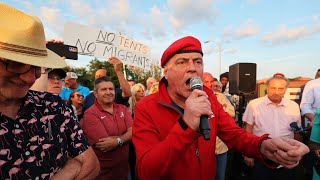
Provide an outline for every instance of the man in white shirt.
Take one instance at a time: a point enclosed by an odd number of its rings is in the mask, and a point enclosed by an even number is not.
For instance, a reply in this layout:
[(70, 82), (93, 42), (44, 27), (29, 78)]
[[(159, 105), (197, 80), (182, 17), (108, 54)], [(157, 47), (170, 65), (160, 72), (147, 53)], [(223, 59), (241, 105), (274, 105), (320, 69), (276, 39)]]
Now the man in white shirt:
[(300, 105), (301, 110), (301, 114), (310, 120), (312, 126), (314, 120), (314, 116), (317, 108), (320, 107), (320, 69), (319, 69), (316, 74), (315, 77), (316, 79), (309, 81), (305, 86), (303, 91), (302, 98)]
[[(283, 94), (284, 95), (289, 84), (289, 81), (284, 77), (271, 77), (267, 82), (267, 95), (253, 100), (249, 103), (244, 114), (243, 119), (245, 123), (245, 130), (254, 134), (258, 136), (267, 133), (272, 138), (277, 138), (281, 137), (294, 138), (294, 134), (290, 127), (290, 123), (295, 122), (299, 125), (301, 124), (301, 120), (300, 111), (299, 107), (297, 103), (291, 100), (283, 98)], [(253, 167), (252, 174), (252, 179), (261, 179), (259, 180), (268, 179), (294, 179), (294, 169), (286, 169), (281, 167), (276, 169), (271, 169), (249, 157), (244, 157), (245, 162), (248, 166)]]

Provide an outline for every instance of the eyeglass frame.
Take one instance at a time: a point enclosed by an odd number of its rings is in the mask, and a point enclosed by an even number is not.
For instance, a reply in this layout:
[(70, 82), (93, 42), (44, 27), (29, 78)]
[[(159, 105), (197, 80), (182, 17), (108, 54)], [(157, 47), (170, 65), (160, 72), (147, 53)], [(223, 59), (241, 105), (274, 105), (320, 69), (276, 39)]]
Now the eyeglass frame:
[[(40, 69), (39, 74), (44, 74), (46, 73), (51, 69), (42, 67), (34, 66), (29, 64), (25, 64), (20, 62), (13, 61), (8, 59), (1, 58), (0, 61), (1, 63), (5, 65), (5, 68), (7, 72), (18, 74), (24, 74), (30, 71), (31, 68), (34, 67), (36, 71), (37, 74), (37, 70)], [(16, 63), (16, 65), (20, 65), (22, 68), (22, 65), (26, 66), (25, 70), (20, 72), (16, 72), (17, 68), (15, 68), (18, 66), (14, 66), (12, 67), (16, 67), (13, 69), (11, 68), (7, 68), (12, 66), (12, 65), (12, 63)], [(9, 66), (10, 64), (11, 66)]]

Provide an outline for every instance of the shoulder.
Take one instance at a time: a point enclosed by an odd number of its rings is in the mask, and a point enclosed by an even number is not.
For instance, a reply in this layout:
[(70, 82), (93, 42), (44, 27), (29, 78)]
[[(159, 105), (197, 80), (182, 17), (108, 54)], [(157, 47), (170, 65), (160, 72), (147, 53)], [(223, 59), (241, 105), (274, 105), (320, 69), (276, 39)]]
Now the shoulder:
[(251, 100), (248, 105), (250, 107), (256, 107), (256, 106), (265, 104), (266, 100), (267, 102), (267, 98), (268, 97), (265, 96), (261, 97)]
[(63, 87), (61, 91), (61, 93), (63, 92), (72, 91), (67, 87)]
[(78, 85), (78, 89), (82, 91), (89, 91), (91, 90), (87, 87), (80, 85)]
[(44, 102), (52, 103), (55, 102), (63, 103), (64, 102), (61, 98), (60, 96), (56, 95), (46, 92), (42, 92), (29, 90), (29, 93), (37, 100)]
[(143, 99), (139, 101), (136, 105), (140, 104), (138, 105), (142, 106), (140, 105), (151, 105), (160, 101), (159, 97), (159, 93), (157, 91), (156, 93), (150, 94), (149, 95), (142, 98)]
[(299, 105), (294, 101), (289, 99), (283, 98), (284, 103), (293, 107), (299, 107)]

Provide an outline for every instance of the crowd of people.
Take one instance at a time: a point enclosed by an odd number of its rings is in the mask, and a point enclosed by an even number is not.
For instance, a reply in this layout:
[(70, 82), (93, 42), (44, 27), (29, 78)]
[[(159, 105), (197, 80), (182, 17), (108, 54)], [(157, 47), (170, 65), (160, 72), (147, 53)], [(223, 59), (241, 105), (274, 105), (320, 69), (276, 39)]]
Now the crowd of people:
[[(320, 179), (320, 79), (317, 72), (316, 79), (308, 82), (304, 89), (300, 106), (293, 101), (283, 97), (289, 84), (289, 80), (284, 75), (271, 77), (267, 82), (266, 96), (255, 99), (249, 102), (243, 116), (244, 127), (235, 124), (237, 103), (228, 92), (228, 72), (224, 73), (217, 79), (207, 72), (203, 72), (204, 67), (202, 45), (196, 37), (188, 36), (176, 40), (163, 52), (161, 60), (164, 76), (158, 80), (153, 77), (148, 78), (144, 84), (125, 79), (122, 62), (114, 56), (106, 60), (113, 65), (121, 87), (116, 87), (104, 69), (96, 70), (93, 91), (77, 83), (78, 75), (74, 72), (65, 72), (62, 68), (67, 65), (63, 58), (46, 48), (46, 44), (43, 26), (39, 18), (24, 13), (3, 3), (0, 3), (0, 136), (0, 179), (166, 179), (226, 179), (226, 171), (228, 164), (228, 150), (242, 153), (245, 164), (252, 169), (251, 179), (294, 179), (295, 169), (306, 154), (312, 156), (310, 169), (314, 180)], [(301, 116), (307, 118), (312, 126), (309, 147), (302, 142), (299, 132), (294, 132), (289, 128), (292, 123), (302, 126)], [(196, 77), (203, 80), (199, 82), (201, 88), (192, 88), (191, 79)], [(206, 135), (201, 124), (206, 124)]]

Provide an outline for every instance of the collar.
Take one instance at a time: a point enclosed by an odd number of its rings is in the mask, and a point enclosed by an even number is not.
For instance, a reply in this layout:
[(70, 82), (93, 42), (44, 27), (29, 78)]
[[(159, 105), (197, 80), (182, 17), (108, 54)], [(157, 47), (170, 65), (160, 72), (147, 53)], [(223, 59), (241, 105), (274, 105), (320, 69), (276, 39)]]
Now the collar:
[[(100, 111), (106, 112), (110, 113), (109, 112), (104, 110), (95, 97), (95, 102), (94, 103)], [(114, 107), (113, 111), (115, 111), (116, 107), (115, 109), (116, 105), (113, 101), (113, 109)]]
[[(263, 96), (265, 97), (264, 103), (266, 104), (264, 105), (270, 105), (271, 104), (276, 105), (266, 96), (268, 95)], [(287, 106), (287, 104), (284, 98), (282, 98), (280, 103), (277, 105), (275, 106)]]

